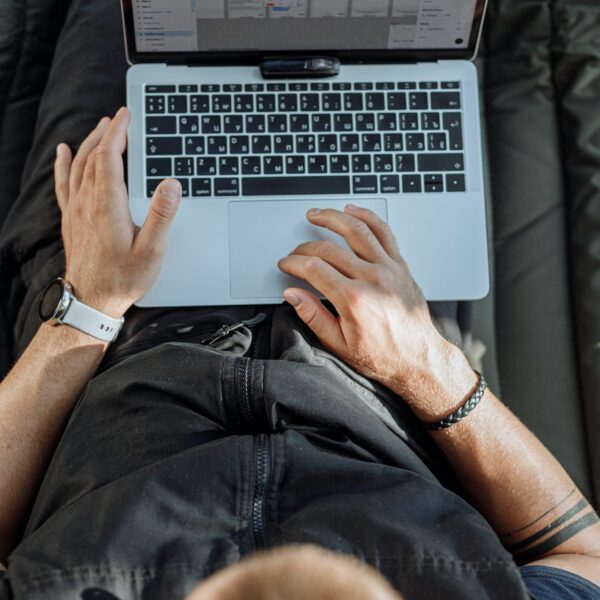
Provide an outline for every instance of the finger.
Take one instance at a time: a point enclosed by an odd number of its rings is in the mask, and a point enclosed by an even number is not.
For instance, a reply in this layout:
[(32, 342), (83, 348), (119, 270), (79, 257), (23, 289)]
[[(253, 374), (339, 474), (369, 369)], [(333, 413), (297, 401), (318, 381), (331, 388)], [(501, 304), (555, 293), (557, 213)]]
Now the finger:
[(339, 322), (314, 294), (306, 290), (299, 288), (290, 288), (284, 291), (284, 297), (288, 303), (292, 305), (299, 317), (315, 334), (319, 339), (327, 348), (338, 351), (346, 347), (346, 341), (343, 335)]
[(69, 180), (72, 161), (72, 153), (69, 147), (62, 143), (57, 146), (56, 153), (56, 158), (54, 164), (55, 193), (60, 210), (64, 212), (69, 200)]
[(158, 186), (153, 196), (148, 214), (134, 241), (134, 250), (142, 254), (155, 253), (164, 254), (167, 245), (169, 228), (176, 214), (182, 191), (181, 184), (176, 179), (166, 179)]
[(72, 196), (77, 193), (81, 185), (82, 180), (87, 159), (92, 150), (98, 145), (108, 127), (110, 120), (108, 117), (103, 117), (95, 128), (80, 145), (72, 164), (70, 184), (70, 195)]
[(313, 256), (319, 257), (335, 268), (344, 275), (350, 278), (355, 279), (364, 275), (365, 271), (369, 268), (370, 264), (360, 259), (354, 254), (332, 242), (326, 241), (308, 242), (300, 245), (290, 254), (294, 255)]
[(286, 273), (299, 278), (307, 282), (332, 302), (340, 314), (343, 309), (344, 291), (348, 286), (352, 285), (352, 281), (343, 275), (333, 267), (319, 257), (304, 256), (298, 255), (290, 255), (279, 260), (278, 265), (281, 270)]
[[(87, 158), (81, 182), (80, 189), (86, 189), (90, 191), (90, 192), (94, 189), (97, 157), (97, 150), (98, 146), (96, 146), (90, 153)], [(87, 196), (86, 194), (86, 199), (90, 199)], [(81, 193), (79, 196), (81, 197)]]
[[(130, 121), (130, 114), (127, 108), (123, 107), (116, 113), (98, 147), (97, 174), (97, 180), (108, 185), (115, 181), (124, 181), (124, 171), (122, 155), (125, 151), (127, 144), (127, 131)], [(108, 194), (109, 198), (113, 194)]]
[(378, 240), (365, 222), (351, 215), (332, 209), (312, 209), (307, 215), (309, 221), (315, 225), (326, 228), (342, 236), (346, 241), (352, 250), (361, 258), (367, 261), (375, 263), (380, 262), (385, 258), (386, 254), (383, 248)]
[(374, 212), (366, 208), (358, 207), (350, 204), (345, 207), (345, 212), (362, 220), (367, 224), (387, 254), (394, 259), (401, 259), (401, 257), (396, 239), (389, 225), (385, 222)]

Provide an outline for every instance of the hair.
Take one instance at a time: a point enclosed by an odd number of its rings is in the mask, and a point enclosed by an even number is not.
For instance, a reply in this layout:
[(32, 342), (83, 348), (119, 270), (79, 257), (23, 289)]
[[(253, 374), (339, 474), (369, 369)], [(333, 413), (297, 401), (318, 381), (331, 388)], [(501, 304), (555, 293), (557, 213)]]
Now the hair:
[(401, 600), (400, 596), (382, 576), (371, 567), (352, 557), (335, 553), (312, 545), (282, 547), (268, 551), (256, 553), (249, 558), (218, 572), (204, 582), (189, 596), (188, 600), (391, 600)]

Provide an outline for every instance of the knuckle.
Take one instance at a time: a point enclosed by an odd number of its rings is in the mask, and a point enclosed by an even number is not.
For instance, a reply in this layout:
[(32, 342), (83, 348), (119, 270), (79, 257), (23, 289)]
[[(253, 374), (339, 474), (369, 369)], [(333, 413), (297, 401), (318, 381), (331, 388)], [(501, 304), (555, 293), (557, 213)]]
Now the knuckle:
[(305, 262), (305, 268), (306, 272), (315, 272), (321, 269), (322, 262), (321, 258), (317, 257), (309, 257)]
[(321, 257), (329, 257), (333, 256), (336, 252), (337, 248), (333, 242), (327, 241), (319, 242), (318, 251)]
[(364, 300), (364, 291), (362, 287), (352, 286), (345, 291), (346, 301), (350, 309), (352, 310), (356, 309), (361, 306)]
[(367, 236), (370, 234), (370, 230), (365, 222), (360, 220), (356, 220), (350, 225), (351, 232), (358, 236)]
[(175, 211), (175, 207), (168, 202), (162, 201), (159, 195), (158, 199), (153, 202), (152, 207), (152, 211), (155, 219), (161, 223), (165, 223), (171, 220), (174, 215)]

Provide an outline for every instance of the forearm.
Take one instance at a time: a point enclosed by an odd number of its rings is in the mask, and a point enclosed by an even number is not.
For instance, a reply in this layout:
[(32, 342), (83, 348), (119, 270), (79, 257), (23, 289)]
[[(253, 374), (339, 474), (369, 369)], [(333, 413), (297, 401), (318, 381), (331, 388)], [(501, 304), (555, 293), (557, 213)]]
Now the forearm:
[[(483, 399), (470, 415), (450, 428), (432, 434), (433, 438), (450, 461), (469, 499), (487, 519), (517, 559), (526, 562), (555, 554), (577, 554), (600, 555), (600, 526), (596, 515), (565, 471), (541, 443), (488, 389)], [(455, 347), (445, 343), (428, 357), (429, 369), (414, 377), (408, 400), (419, 419), (428, 422), (433, 422), (446, 417), (457, 409), (476, 383), (476, 377), (462, 353)]]
[(96, 370), (106, 349), (106, 345), (68, 326), (53, 327), (43, 324), (27, 349), (0, 386), (0, 561), (4, 559), (10, 551), (27, 510), (34, 498), (46, 467), (60, 437), (67, 419), (77, 398)]

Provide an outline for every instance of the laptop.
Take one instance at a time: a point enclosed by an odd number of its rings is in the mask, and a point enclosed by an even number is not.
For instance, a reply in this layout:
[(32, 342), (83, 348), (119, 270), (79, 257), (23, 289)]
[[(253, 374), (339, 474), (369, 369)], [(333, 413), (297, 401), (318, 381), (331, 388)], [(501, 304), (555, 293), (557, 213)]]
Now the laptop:
[(162, 179), (175, 176), (182, 184), (183, 196), (171, 233), (163, 267), (152, 289), (138, 302), (139, 306), (190, 306), (281, 303), (284, 289), (300, 282), (278, 270), (276, 262), (304, 241), (328, 239), (346, 245), (340, 236), (309, 224), (305, 216), (310, 207), (342, 209), (348, 203), (370, 208), (390, 225), (412, 273), (428, 300), (479, 299), (488, 293), (489, 282), (477, 74), (472, 62), (477, 50), (487, 0), (121, 0), (128, 62), (127, 103), (132, 115), (128, 151), (128, 186), (134, 223), (144, 222), (152, 194)]

